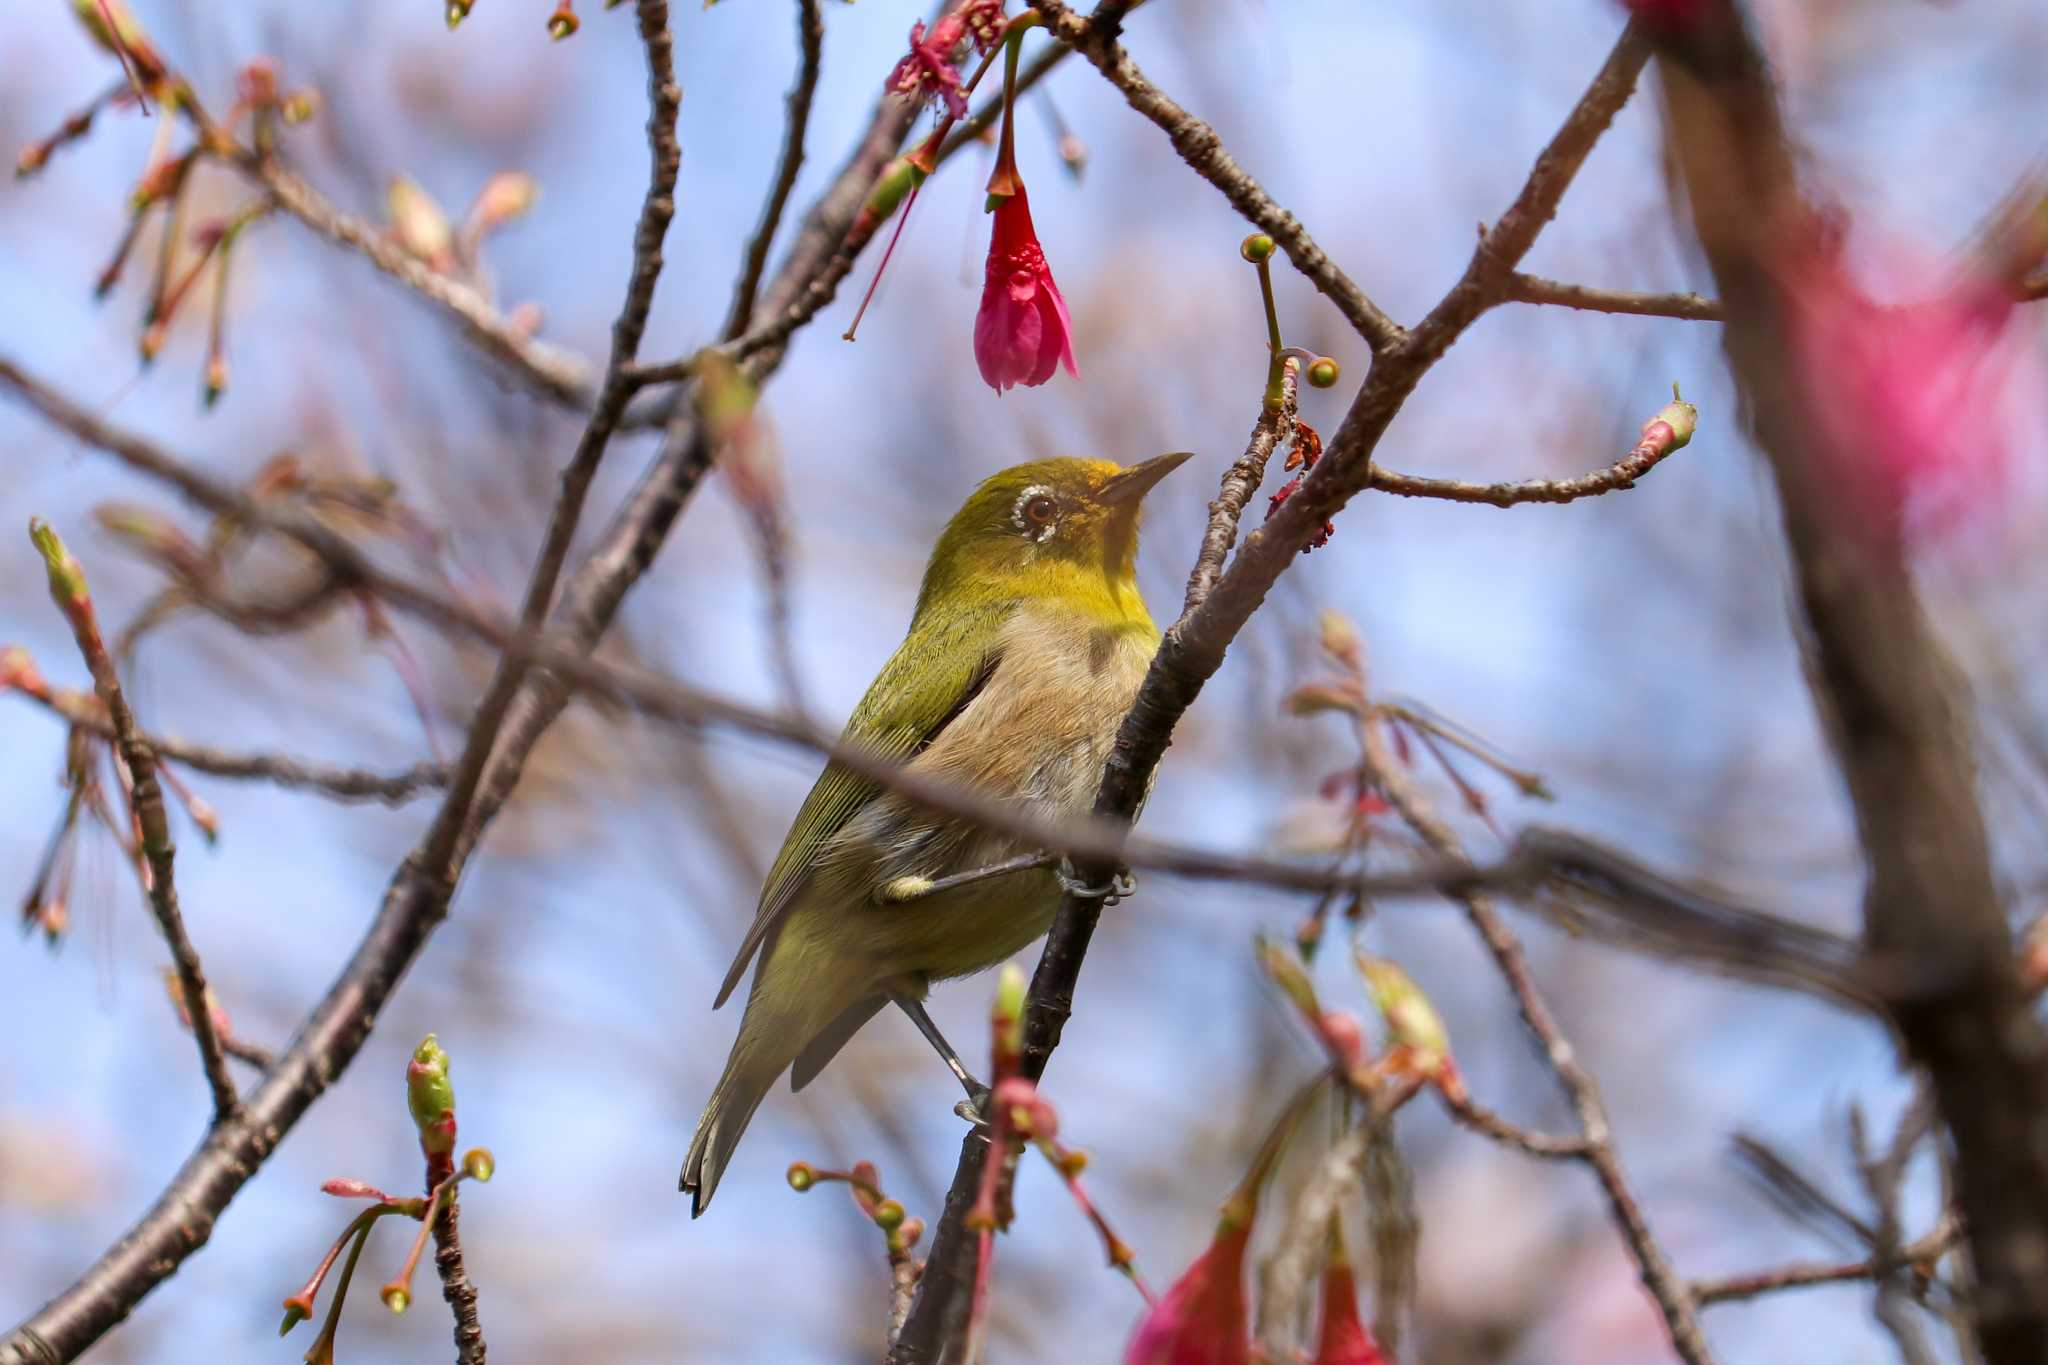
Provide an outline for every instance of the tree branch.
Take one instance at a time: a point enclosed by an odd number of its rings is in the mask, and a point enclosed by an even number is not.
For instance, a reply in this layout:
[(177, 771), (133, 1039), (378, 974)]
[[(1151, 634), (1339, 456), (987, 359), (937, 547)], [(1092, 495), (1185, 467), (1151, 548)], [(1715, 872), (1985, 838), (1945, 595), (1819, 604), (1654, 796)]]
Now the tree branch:
[[(240, 754), (145, 733), (141, 740), (163, 761), (228, 779), (268, 781), (289, 789), (306, 789), (344, 800), (375, 800), (394, 805), (446, 783), (446, 765), (423, 762), (403, 771), (386, 774), (314, 763), (282, 755)], [(117, 736), (104, 710), (93, 705), (84, 694), (64, 689), (15, 689), (69, 723), (111, 740)]]
[(1570, 284), (1516, 272), (1508, 278), (1508, 301), (1562, 306), (1575, 309), (1615, 314), (1670, 317), (1683, 320), (1722, 321), (1726, 313), (1719, 301), (1693, 293), (1637, 293)]
[(174, 881), (175, 845), (171, 837), (155, 756), (141, 732), (96, 623), (93, 605), (75, 560), (48, 529), (32, 521), (31, 533), (48, 563), (53, 596), (65, 614), (111, 724), (118, 754), (129, 780), (128, 804), (137, 825), (148, 872), (146, 890), (153, 913), (172, 957), (185, 1010), (212, 1097), (214, 1127), (238, 1118), (241, 1103), (226, 1064), (221, 1038), (208, 1003), (208, 989), (203, 967), (184, 925)]
[(804, 159), (804, 143), (822, 59), (823, 23), (819, 0), (797, 0), (800, 68), (788, 95), (784, 141), (777, 170), (758, 225), (747, 249), (724, 331), (728, 339), (742, 335), (751, 322), (758, 289), (775, 236)]
[[(1330, 299), (1377, 355), (1398, 345), (1406, 338), (1403, 329), (1379, 308), (1323, 251), (1296, 217), (1276, 202), (1224, 147), (1215, 131), (1149, 82), (1119, 42), (1115, 16), (1104, 22), (1077, 14), (1061, 0), (1029, 0), (1054, 36), (1083, 55), (1123, 94), (1130, 106), (1166, 132), (1177, 153), (1194, 171), (1212, 184), (1243, 216), (1273, 238), (1301, 274)], [(1097, 15), (1115, 15), (1106, 8)]]

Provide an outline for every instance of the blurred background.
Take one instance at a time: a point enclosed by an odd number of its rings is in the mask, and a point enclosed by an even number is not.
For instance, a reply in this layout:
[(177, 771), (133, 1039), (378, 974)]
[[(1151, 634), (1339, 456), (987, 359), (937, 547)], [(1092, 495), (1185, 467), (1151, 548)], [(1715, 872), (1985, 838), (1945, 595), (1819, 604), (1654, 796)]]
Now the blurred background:
[[(703, 1221), (672, 1191), (685, 1144), (738, 1022), (708, 1005), (816, 760), (730, 735), (693, 736), (578, 707), (553, 732), (472, 866), (451, 915), (356, 1063), (222, 1218), (210, 1244), (94, 1352), (105, 1361), (291, 1360), (276, 1317), (347, 1215), (317, 1187), (337, 1175), (410, 1191), (420, 1166), (401, 1091), (406, 1055), (431, 1030), (452, 1053), (463, 1141), (493, 1148), (499, 1176), (464, 1196), (465, 1245), (490, 1343), (508, 1360), (859, 1361), (880, 1354), (888, 1283), (878, 1237), (836, 1190), (792, 1194), (786, 1164), (870, 1161), (911, 1212), (935, 1221), (959, 1144), (952, 1083), (905, 1020), (885, 1014), (803, 1096), (772, 1095)], [(1702, 412), (1698, 437), (1634, 490), (1563, 507), (1477, 508), (1365, 496), (1287, 577), (1176, 734), (1143, 828), (1214, 848), (1311, 847), (1333, 824), (1317, 785), (1353, 751), (1337, 721), (1284, 719), (1278, 701), (1317, 669), (1315, 611), (1334, 606), (1361, 623), (1376, 690), (1418, 699), (1478, 732), (1557, 793), (1546, 807), (1489, 786), (1499, 824), (1562, 823), (1815, 925), (1856, 932), (1854, 835), (1798, 669), (1772, 498), (1739, 431), (1713, 325), (1507, 305), (1482, 320), (1425, 382), (1379, 449), (1389, 466), (1482, 480), (1578, 474), (1616, 459), (1678, 378)], [(1042, 240), (1075, 318), (1082, 379), (997, 397), (976, 376), (969, 343), (986, 242), (977, 148), (927, 186), (857, 344), (840, 341), (872, 252), (763, 396), (787, 487), (796, 657), (816, 708), (836, 725), (901, 636), (929, 544), (976, 479), (1040, 455), (1200, 453), (1153, 496), (1139, 574), (1157, 617), (1173, 616), (1216, 476), (1242, 450), (1264, 380), (1264, 326), (1238, 218), (1090, 68), (1070, 60), (1020, 112), (1019, 153)], [(187, 309), (147, 372), (135, 357), (152, 240), (103, 304), (91, 298), (157, 125), (125, 109), (31, 180), (0, 183), (0, 350), (100, 412), (235, 480), (288, 451), (314, 471), (393, 479), (467, 592), (516, 601), (576, 422), (514, 388), (433, 309), (290, 219), (261, 222), (238, 245), (228, 313), (229, 390), (203, 412), (204, 309)], [(1128, 45), (1395, 318), (1412, 322), (1451, 282), (1620, 31), (1615, 5), (1177, 0), (1131, 18)], [(600, 362), (622, 291), (645, 173), (643, 57), (628, 13), (591, 9), (572, 41), (549, 43), (542, 0), (484, 0), (453, 35), (433, 2), (198, 7), (134, 0), (157, 44), (214, 107), (260, 53), (325, 102), (285, 152), (341, 208), (375, 218), (398, 172), (457, 214), (496, 171), (530, 171), (541, 198), (483, 251), (501, 306), (538, 305), (542, 338)], [(1885, 1131), (1908, 1093), (1882, 1030), (1810, 1002), (1624, 957), (1517, 912), (1539, 979), (1612, 1107), (1621, 1154), (1665, 1247), (1688, 1276), (1858, 1253), (1785, 1219), (1729, 1158), (1738, 1129), (1766, 1137), (1860, 1209), (1846, 1134), (1856, 1104)], [(1293, 933), (1304, 897), (1155, 876), (1105, 919), (1048, 1085), (1100, 1202), (1158, 1286), (1186, 1265), (1279, 1103), (1319, 1062), (1253, 964), (1252, 935)], [(121, 851), (89, 825), (79, 834), (68, 932), (0, 945), (0, 1319), (29, 1313), (133, 1221), (200, 1135), (207, 1094), (157, 978), (166, 956)], [(2022, 4), (1772, 0), (1759, 15), (1814, 171), (1858, 223), (1936, 254), (1958, 249), (2043, 153), (2048, 11)], [(1408, 1359), (1617, 1362), (1664, 1360), (1663, 1333), (1586, 1170), (1534, 1163), (1452, 1127), (1425, 1101), (1399, 1119), (1423, 1232)], [(166, 622), (139, 646), (132, 694), (146, 727), (194, 741), (395, 770), (455, 745), (490, 661), (400, 617), (427, 723), (390, 646), (345, 609), (290, 635), (251, 638), (196, 612)], [(281, 1047), (355, 941), (435, 803), (359, 804), (194, 775), (222, 830), (212, 849), (182, 824), (179, 885), (194, 938), (238, 1034)], [(772, 169), (795, 52), (791, 5), (675, 9), (683, 178), (645, 358), (671, 358), (713, 338)], [(1986, 795), (2015, 912), (2039, 901), (2045, 824), (2037, 441), (1998, 507), (1925, 548), (1925, 591), (1980, 706)], [(95, 504), (135, 502), (202, 529), (169, 495), (0, 401), (0, 642), (25, 645), (55, 685), (87, 685), (20, 525), (49, 517), (85, 562), (105, 621), (130, 621), (162, 581), (89, 520)], [(624, 612), (617, 648), (694, 683), (769, 706), (777, 700), (762, 582), (744, 508), (713, 478)], [(1027, 1164), (996, 1277), (995, 1360), (1114, 1360), (1140, 1309), (1049, 1172)], [(1474, 1094), (1519, 1121), (1562, 1132), (1571, 1118), (1465, 921), (1448, 903), (1385, 903), (1363, 932), (1437, 1001)], [(1653, 101), (1638, 96), (1594, 154), (1525, 268), (1603, 287), (1705, 289), (1668, 207)], [(32, 143), (118, 74), (55, 0), (0, 11), (0, 146)], [(837, 170), (921, 5), (829, 6), (823, 76), (791, 217)], [(1858, 1285), (1706, 1309), (1708, 1335), (1725, 1360), (1861, 1361), (1887, 1348)], [(63, 808), (63, 725), (18, 697), (0, 702), (0, 892), (24, 895)], [(448, 1322), (431, 1286), (397, 1319), (367, 1292), (404, 1254), (390, 1227), (372, 1245), (339, 1339), (342, 1359), (445, 1360)], [(1368, 358), (1332, 309), (1284, 268), (1276, 272), (1287, 340), (1340, 358), (1345, 383), (1304, 397), (1303, 417), (1330, 433)], [(988, 978), (940, 987), (933, 1013), (972, 1059), (984, 1053)], [(586, 526), (597, 526), (653, 448), (644, 434), (615, 444)], [(1341, 952), (1318, 972), (1330, 1002), (1364, 1007)], [(210, 171), (196, 198), (219, 215), (249, 191)], [(1087, 148), (1079, 181), (1062, 169), (1052, 109)], [(1932, 1220), (1937, 1185), (1917, 1170), (1907, 1232)], [(1475, 857), (1501, 843), (1466, 816)]]

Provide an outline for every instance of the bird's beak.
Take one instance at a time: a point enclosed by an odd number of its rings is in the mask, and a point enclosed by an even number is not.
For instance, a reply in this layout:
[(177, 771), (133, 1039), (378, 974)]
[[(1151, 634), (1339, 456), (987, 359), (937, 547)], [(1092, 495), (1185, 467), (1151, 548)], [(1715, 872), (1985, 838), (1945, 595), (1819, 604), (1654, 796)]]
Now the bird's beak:
[(1107, 480), (1098, 492), (1097, 501), (1110, 506), (1135, 506), (1164, 477), (1192, 457), (1193, 452), (1184, 451), (1166, 454), (1125, 468)]

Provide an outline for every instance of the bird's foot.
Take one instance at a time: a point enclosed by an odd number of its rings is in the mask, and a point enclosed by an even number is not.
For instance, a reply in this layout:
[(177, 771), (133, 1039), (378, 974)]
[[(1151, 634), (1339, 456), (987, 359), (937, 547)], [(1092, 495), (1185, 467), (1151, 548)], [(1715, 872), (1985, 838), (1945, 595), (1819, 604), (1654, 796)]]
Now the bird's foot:
[(1137, 880), (1128, 868), (1119, 868), (1108, 881), (1093, 886), (1082, 882), (1070, 861), (1062, 861), (1055, 874), (1062, 894), (1078, 899), (1100, 901), (1105, 907), (1114, 905), (1134, 894)]
[(954, 1106), (953, 1112), (976, 1127), (988, 1127), (991, 1104), (991, 1090), (969, 1078), (969, 1095)]

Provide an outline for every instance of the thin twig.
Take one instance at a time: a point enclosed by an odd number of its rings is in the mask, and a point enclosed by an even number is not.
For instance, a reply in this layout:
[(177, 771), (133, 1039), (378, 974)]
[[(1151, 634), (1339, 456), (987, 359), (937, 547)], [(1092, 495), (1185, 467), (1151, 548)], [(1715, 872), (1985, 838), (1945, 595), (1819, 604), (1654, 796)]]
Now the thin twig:
[(1609, 466), (1576, 477), (1481, 483), (1403, 473), (1375, 464), (1371, 471), (1369, 488), (1399, 496), (1430, 498), (1505, 508), (1530, 503), (1560, 504), (1634, 487), (1636, 481), (1673, 453), (1669, 446), (1639, 445)]
[(1080, 52), (1123, 94), (1130, 106), (1166, 132), (1176, 151), (1194, 171), (1212, 184), (1243, 216), (1273, 238), (1301, 274), (1333, 302), (1377, 354), (1402, 343), (1406, 334), (1323, 251), (1295, 216), (1276, 202), (1224, 147), (1214, 129), (1150, 83), (1118, 41), (1116, 25), (1077, 14), (1061, 0), (1029, 0), (1056, 38)]
[(1586, 1160), (1592, 1156), (1592, 1144), (1583, 1136), (1561, 1136), (1542, 1133), (1516, 1125), (1474, 1101), (1468, 1094), (1451, 1092), (1439, 1087), (1438, 1092), (1447, 1110), (1458, 1123), (1480, 1134), (1532, 1157), (1549, 1160)]
[(264, 187), (281, 209), (321, 236), (360, 253), (380, 271), (453, 316), (472, 341), (552, 401), (580, 410), (589, 407), (592, 398), (587, 364), (573, 354), (532, 338), (496, 309), (484, 295), (464, 281), (435, 270), (372, 223), (342, 212), (295, 172), (273, 158), (244, 151), (231, 163)]
[(1691, 292), (1645, 293), (1603, 289), (1558, 281), (1517, 272), (1508, 278), (1506, 297), (1509, 301), (1563, 306), (1569, 308), (1615, 314), (1670, 317), (1683, 320), (1724, 321), (1725, 311), (1719, 301)]
[(214, 1127), (238, 1118), (242, 1109), (212, 1012), (204, 969), (183, 921), (174, 879), (175, 845), (171, 835), (155, 754), (143, 736), (96, 623), (93, 605), (75, 561), (48, 530), (36, 531), (49, 542), (39, 546), (52, 565), (53, 597), (60, 582), (60, 567), (67, 569), (71, 590), (58, 597), (111, 724), (119, 756), (129, 778), (128, 802), (137, 826), (146, 863), (148, 900), (173, 960), (189, 1026), (194, 1037), (213, 1102)]
[[(1784, 1290), (1875, 1279), (1894, 1270), (1892, 1259), (1869, 1258), (1836, 1262), (1799, 1262), (1761, 1271), (1692, 1281), (1690, 1292), (1701, 1307), (1748, 1299)], [(1930, 1266), (1961, 1243), (1961, 1227), (1951, 1220), (1944, 1219), (1933, 1231), (1900, 1249), (1897, 1259), (1909, 1267)]]
[[(314, 763), (283, 755), (237, 753), (154, 735), (143, 735), (143, 739), (160, 760), (228, 779), (268, 781), (289, 789), (311, 790), (343, 800), (375, 800), (394, 805), (446, 784), (446, 765), (422, 762), (402, 771), (386, 774)], [(106, 713), (81, 693), (55, 688), (44, 691), (20, 691), (68, 722), (111, 740), (116, 735)]]
[(1269, 460), (1279, 442), (1293, 431), (1296, 413), (1299, 367), (1290, 361), (1282, 366), (1281, 390), (1282, 402), (1278, 410), (1262, 407), (1243, 455), (1225, 472), (1216, 499), (1209, 504), (1207, 522), (1195, 564), (1184, 594), (1184, 613), (1194, 610), (1208, 595), (1222, 575), (1227, 558), (1236, 541), (1238, 527), (1246, 507), (1261, 485)]
[(478, 1293), (466, 1270), (459, 1231), (457, 1190), (452, 1190), (432, 1229), (436, 1248), (434, 1264), (454, 1320), (454, 1335), (458, 1365), (484, 1365), (488, 1352), (477, 1308)]
[(797, 0), (800, 69), (787, 97), (784, 141), (776, 173), (755, 232), (748, 247), (723, 333), (728, 340), (742, 335), (751, 323), (758, 288), (775, 236), (804, 159), (804, 143), (821, 64), (823, 24), (820, 0)]

